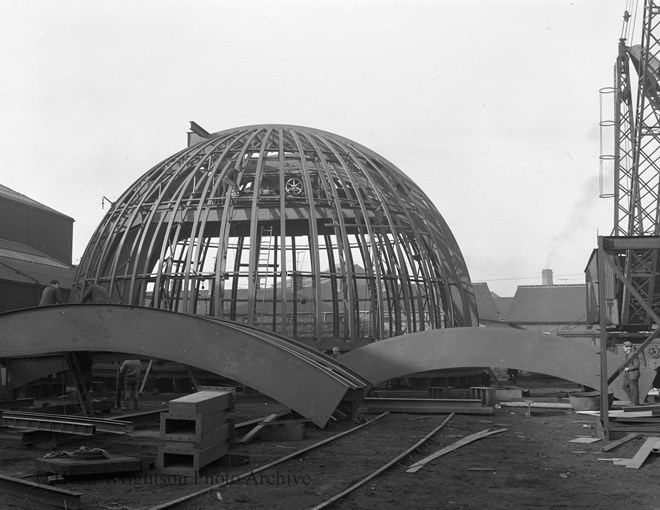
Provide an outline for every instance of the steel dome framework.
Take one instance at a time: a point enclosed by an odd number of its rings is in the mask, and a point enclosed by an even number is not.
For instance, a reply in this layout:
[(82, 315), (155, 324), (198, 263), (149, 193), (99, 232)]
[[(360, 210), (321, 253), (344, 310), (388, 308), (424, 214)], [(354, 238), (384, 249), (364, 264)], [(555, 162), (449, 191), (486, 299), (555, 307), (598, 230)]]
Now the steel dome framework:
[[(137, 180), (112, 206), (91, 239), (80, 263), (71, 302), (79, 301), (84, 283), (96, 282), (106, 286), (115, 302), (234, 320), (310, 342), (323, 349), (336, 344), (350, 349), (372, 341), (411, 332), (447, 327), (476, 325), (476, 306), (463, 256), (447, 224), (424, 192), (399, 169), (374, 152), (343, 137), (315, 129), (284, 125), (261, 125), (236, 128), (210, 134), (192, 122), (193, 133), (189, 133), (189, 147), (162, 161)], [(241, 171), (234, 188), (223, 193), (223, 180), (234, 167)]]

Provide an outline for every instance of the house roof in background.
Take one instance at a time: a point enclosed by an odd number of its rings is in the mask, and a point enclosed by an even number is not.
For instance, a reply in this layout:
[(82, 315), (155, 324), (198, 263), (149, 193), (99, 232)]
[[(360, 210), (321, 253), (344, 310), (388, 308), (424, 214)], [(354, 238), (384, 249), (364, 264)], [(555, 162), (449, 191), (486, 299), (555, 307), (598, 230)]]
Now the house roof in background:
[(493, 300), (498, 310), (500, 315), (503, 319), (508, 320), (509, 316), (510, 309), (513, 302), (514, 297), (501, 297), (495, 294), (493, 296)]
[(508, 314), (508, 320), (518, 323), (569, 323), (586, 321), (586, 284), (581, 284), (569, 285), (527, 286), (518, 287)]

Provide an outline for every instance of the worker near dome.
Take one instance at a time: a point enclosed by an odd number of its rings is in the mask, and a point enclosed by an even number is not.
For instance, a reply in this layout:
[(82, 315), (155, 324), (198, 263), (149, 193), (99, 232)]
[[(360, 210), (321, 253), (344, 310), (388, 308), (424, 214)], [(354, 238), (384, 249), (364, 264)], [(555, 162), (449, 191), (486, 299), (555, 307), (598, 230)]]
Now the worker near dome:
[(61, 294), (58, 280), (51, 280), (49, 286), (44, 289), (41, 299), (38, 306), (47, 306), (52, 305), (63, 304), (63, 300)]
[(226, 173), (222, 180), (222, 196), (226, 196), (227, 191), (232, 191), (232, 193), (237, 186), (237, 182), (239, 177), (242, 172), (239, 167), (233, 167)]
[(625, 364), (622, 388), (628, 396), (631, 402), (630, 405), (636, 406), (640, 404), (639, 399), (639, 388), (640, 366), (639, 357), (635, 355), (631, 341), (625, 341), (623, 345), (623, 356)]
[(90, 283), (92, 284), (87, 284), (84, 292), (81, 298), (81, 303), (109, 304), (113, 303), (108, 292), (104, 287), (100, 285), (95, 283)]

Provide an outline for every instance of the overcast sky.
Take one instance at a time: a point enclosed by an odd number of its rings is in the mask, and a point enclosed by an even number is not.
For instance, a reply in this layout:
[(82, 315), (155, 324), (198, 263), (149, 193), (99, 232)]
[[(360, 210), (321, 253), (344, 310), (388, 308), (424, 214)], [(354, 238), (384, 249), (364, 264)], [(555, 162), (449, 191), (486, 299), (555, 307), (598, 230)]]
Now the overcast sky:
[(625, 0), (318, 0), (182, 1), (0, 0), (0, 140), (3, 158), (0, 183), (74, 218), (73, 262), (77, 262), (108, 207), (101, 208), (102, 197), (114, 200), (148, 169), (184, 147), (191, 119), (211, 132), (250, 124), (275, 123), (302, 125), (336, 133), (369, 147), (404, 171), (424, 189), (448, 223), (458, 241), (473, 281), (487, 281), (492, 292), (512, 297), (518, 285), (540, 284), (542, 269), (553, 269), (555, 283), (584, 283), (583, 272), (598, 236), (612, 233), (613, 202), (599, 196), (599, 89), (613, 86), (613, 69), (626, 6)]

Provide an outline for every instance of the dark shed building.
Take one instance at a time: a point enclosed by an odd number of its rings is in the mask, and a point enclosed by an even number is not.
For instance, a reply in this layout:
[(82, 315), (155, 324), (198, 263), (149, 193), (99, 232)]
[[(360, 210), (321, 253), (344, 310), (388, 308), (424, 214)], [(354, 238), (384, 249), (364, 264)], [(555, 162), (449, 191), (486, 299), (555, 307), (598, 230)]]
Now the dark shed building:
[(75, 274), (72, 262), (73, 219), (0, 184), (0, 312), (34, 306), (38, 304), (42, 292), (52, 279), (56, 279), (60, 282), (63, 298), (67, 301)]

